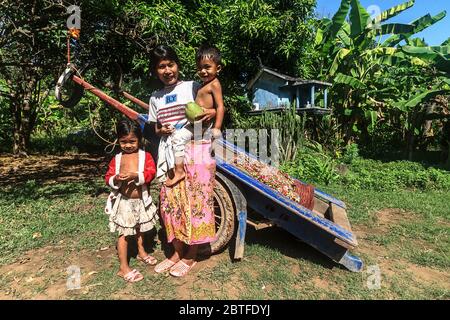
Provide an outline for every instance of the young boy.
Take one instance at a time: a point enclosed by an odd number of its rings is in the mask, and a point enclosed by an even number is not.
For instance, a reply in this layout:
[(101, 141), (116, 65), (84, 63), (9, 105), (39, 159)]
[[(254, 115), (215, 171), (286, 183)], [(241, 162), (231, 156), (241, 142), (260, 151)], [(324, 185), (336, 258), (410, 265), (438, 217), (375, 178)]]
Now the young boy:
[[(205, 110), (214, 109), (216, 110), (214, 126), (211, 122), (202, 123), (204, 134), (204, 139), (209, 140), (211, 135), (214, 138), (219, 138), (221, 135), (221, 129), (225, 112), (223, 101), (222, 90), (221, 85), (217, 77), (222, 68), (221, 63), (221, 56), (218, 48), (207, 46), (201, 46), (196, 55), (197, 72), (203, 83), (197, 93), (195, 102)], [(175, 157), (175, 164), (174, 175), (166, 180), (166, 186), (173, 186), (185, 177), (184, 166), (184, 158), (177, 154)], [(174, 133), (174, 144), (186, 143), (186, 134)], [(194, 124), (194, 133), (195, 131), (195, 126), (199, 124)]]
[[(195, 102), (204, 109), (215, 109), (216, 111), (215, 121), (211, 131), (214, 138), (219, 138), (221, 135), (221, 129), (225, 112), (223, 101), (222, 90), (220, 82), (217, 77), (222, 68), (221, 61), (221, 55), (218, 49), (214, 47), (201, 47), (197, 53), (196, 60), (198, 74), (203, 83), (200, 89), (198, 90)], [(202, 126), (209, 129), (211, 127), (212, 123), (206, 123)]]

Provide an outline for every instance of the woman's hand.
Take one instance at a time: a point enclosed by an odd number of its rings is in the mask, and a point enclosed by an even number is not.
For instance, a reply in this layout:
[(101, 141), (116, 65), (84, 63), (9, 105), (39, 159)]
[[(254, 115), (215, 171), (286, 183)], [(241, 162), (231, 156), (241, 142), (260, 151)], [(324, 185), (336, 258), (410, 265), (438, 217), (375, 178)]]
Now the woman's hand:
[(203, 114), (200, 116), (198, 121), (203, 122), (203, 121), (207, 122), (215, 118), (216, 114), (216, 110), (213, 108), (208, 109), (202, 108), (203, 110)]

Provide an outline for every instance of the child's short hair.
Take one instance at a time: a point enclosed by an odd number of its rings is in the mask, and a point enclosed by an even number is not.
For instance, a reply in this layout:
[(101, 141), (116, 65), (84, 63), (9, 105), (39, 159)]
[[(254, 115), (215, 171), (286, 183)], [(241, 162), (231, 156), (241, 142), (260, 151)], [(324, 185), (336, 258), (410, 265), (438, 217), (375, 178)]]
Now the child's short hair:
[(154, 72), (156, 71), (158, 65), (161, 60), (169, 60), (174, 61), (180, 68), (180, 62), (178, 57), (176, 53), (171, 47), (164, 45), (159, 45), (152, 51), (151, 58), (151, 71)]
[(142, 139), (142, 132), (140, 127), (136, 122), (129, 120), (125, 119), (118, 122), (118, 123), (116, 127), (117, 137), (119, 139), (124, 136), (126, 136), (132, 133), (138, 138), (139, 144), (140, 145), (141, 145)]
[(202, 45), (198, 50), (196, 56), (196, 62), (199, 63), (201, 59), (205, 58), (210, 59), (216, 63), (217, 65), (221, 65), (221, 54), (219, 50), (219, 49), (214, 46), (204, 45)]

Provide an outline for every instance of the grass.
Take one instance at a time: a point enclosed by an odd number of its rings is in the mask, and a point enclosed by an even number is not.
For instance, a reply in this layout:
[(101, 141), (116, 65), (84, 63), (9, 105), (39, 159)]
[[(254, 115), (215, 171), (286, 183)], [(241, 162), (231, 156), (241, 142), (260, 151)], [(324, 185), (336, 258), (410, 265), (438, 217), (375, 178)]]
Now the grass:
[[(56, 284), (64, 285), (67, 276), (64, 272), (68, 265), (79, 260), (84, 264), (82, 270), (83, 278), (81, 290), (65, 291), (56, 298), (75, 299), (300, 299), (450, 299), (448, 284), (450, 265), (450, 227), (449, 193), (433, 190), (426, 191), (400, 190), (395, 192), (348, 189), (341, 185), (323, 186), (323, 190), (345, 201), (349, 208), (349, 216), (354, 230), (364, 230), (365, 236), (359, 239), (360, 247), (357, 251), (367, 266), (378, 265), (381, 272), (381, 288), (377, 290), (369, 289), (367, 283), (370, 276), (366, 269), (361, 273), (351, 273), (328, 259), (320, 253), (277, 227), (256, 231), (248, 227), (244, 259), (236, 263), (230, 262), (228, 250), (199, 264), (199, 270), (182, 280), (156, 274), (149, 269), (144, 271), (145, 278), (142, 282), (130, 285), (116, 276), (118, 262), (114, 252), (115, 235), (110, 234), (107, 228), (107, 217), (103, 212), (107, 191), (100, 179), (90, 181), (40, 185), (33, 180), (16, 187), (2, 187), (0, 193), (0, 268), (19, 266), (10, 273), (0, 273), (0, 284), (1, 288), (10, 288), (11, 298), (30, 298), (36, 295), (48, 294), (50, 288)], [(45, 271), (41, 276), (43, 280), (37, 283), (15, 282), (14, 276), (28, 277), (28, 274), (21, 274), (19, 260), (25, 254), (48, 246), (49, 250), (42, 263), (51, 271)], [(400, 216), (380, 228), (378, 213), (390, 208)], [(411, 266), (425, 268), (429, 273), (422, 275), (411, 272)], [(35, 277), (39, 267), (30, 267), (27, 272)], [(100, 256), (102, 247), (110, 247), (109, 254)], [(143, 266), (132, 259), (132, 266), (143, 270)], [(164, 257), (160, 250), (156, 254), (160, 260)], [(92, 269), (97, 273), (87, 276)], [(62, 249), (54, 252), (54, 246)]]
[(0, 258), (0, 264), (10, 263), (14, 259), (27, 250), (57, 243), (62, 240), (67, 241), (74, 241), (82, 248), (89, 248), (110, 244), (113, 238), (106, 232), (105, 216), (101, 208), (104, 204), (104, 199), (93, 195), (100, 186), (98, 181), (90, 183), (70, 183), (54, 185), (40, 186), (31, 181), (17, 188), (3, 188), (0, 192), (0, 250), (3, 254)]

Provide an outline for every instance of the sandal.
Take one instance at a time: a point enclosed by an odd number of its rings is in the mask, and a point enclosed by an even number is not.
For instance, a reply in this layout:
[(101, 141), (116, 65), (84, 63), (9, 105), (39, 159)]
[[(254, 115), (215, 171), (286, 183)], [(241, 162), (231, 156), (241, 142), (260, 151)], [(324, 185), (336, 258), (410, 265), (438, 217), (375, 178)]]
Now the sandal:
[(137, 256), (136, 260), (143, 262), (144, 264), (152, 266), (157, 264), (157, 259), (150, 255), (145, 256), (147, 257), (142, 258), (139, 256)]
[(133, 270), (122, 276), (123, 275), (118, 274), (118, 276), (123, 278), (126, 282), (132, 283), (137, 282), (143, 280), (144, 277), (143, 276), (138, 270), (134, 269)]
[(169, 259), (165, 259), (165, 260), (158, 264), (154, 269), (156, 273), (161, 273), (170, 270), (176, 263), (172, 261)]
[(187, 264), (181, 260), (179, 262), (170, 269), (170, 274), (173, 276), (178, 277), (182, 277), (186, 275), (196, 264), (197, 262), (195, 261), (190, 265)]

